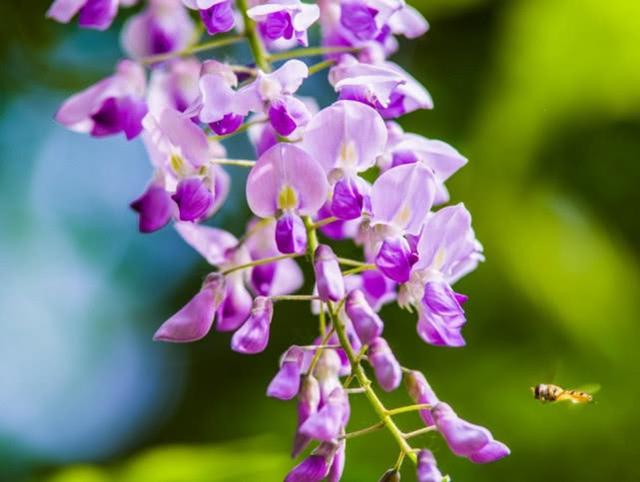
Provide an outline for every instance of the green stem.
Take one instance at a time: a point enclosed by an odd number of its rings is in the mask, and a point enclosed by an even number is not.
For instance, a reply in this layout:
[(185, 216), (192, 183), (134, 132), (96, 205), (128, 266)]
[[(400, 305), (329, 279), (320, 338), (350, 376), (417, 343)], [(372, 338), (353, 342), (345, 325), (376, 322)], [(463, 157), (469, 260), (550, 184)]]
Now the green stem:
[(163, 54), (154, 55), (142, 58), (141, 62), (146, 65), (157, 63), (177, 57), (183, 57), (195, 54), (196, 53), (226, 46), (243, 41), (246, 38), (242, 35), (233, 35), (235, 36), (230, 36), (213, 40), (185, 48), (185, 49), (175, 52), (170, 52)]
[(335, 64), (335, 60), (330, 59), (328, 60), (322, 61), (310, 66), (309, 65), (308, 72), (309, 70), (309, 75), (312, 75), (323, 70), (327, 68), (329, 68)]
[(326, 334), (326, 328), (325, 307), (325, 303), (321, 301), (320, 303), (319, 322), (319, 328), (321, 337), (324, 337)]
[(209, 162), (214, 164), (227, 165), (231, 165), (243, 167), (252, 167), (255, 165), (255, 161), (245, 160), (223, 159), (214, 159)]
[(313, 261), (313, 257), (318, 245), (318, 240), (316, 230), (313, 221), (310, 216), (305, 216), (303, 219), (305, 226), (307, 234), (307, 247), (308, 255), (311, 261)]
[[(348, 258), (338, 257), (337, 259), (340, 264), (348, 266), (364, 266), (368, 264), (360, 261), (354, 260)], [(317, 226), (318, 222), (316, 225)]]
[(256, 66), (264, 72), (270, 72), (271, 68), (268, 55), (260, 38), (255, 23), (247, 14), (248, 7), (247, 0), (238, 0), (237, 5), (243, 17), (245, 28), (245, 33), (248, 40), (255, 60)]
[(294, 253), (292, 254), (287, 254), (270, 257), (257, 260), (244, 264), (234, 266), (223, 271), (220, 273), (224, 276), (240, 270), (251, 268), (253, 267), (271, 263), (285, 259), (294, 258), (300, 256)]
[(360, 49), (356, 47), (312, 47), (308, 48), (301, 48), (268, 55), (268, 61), (287, 60), (285, 59), (295, 58), (317, 56), (334, 53), (354, 53), (359, 51)]
[[(360, 387), (356, 387), (358, 388), (345, 388), (344, 391), (345, 393), (350, 394), (361, 394), (365, 393), (365, 392), (364, 388)], [(341, 348), (341, 346), (338, 346), (338, 348)]]
[(384, 428), (385, 424), (381, 421), (371, 426), (345, 434), (342, 438), (347, 439), (354, 438), (360, 436), (365, 435), (378, 430)]
[(370, 270), (375, 270), (376, 266), (372, 264), (366, 264), (351, 269), (343, 272), (343, 276), (347, 276)]
[(408, 440), (409, 439), (428, 433), (429, 433), (436, 430), (434, 426), (431, 426), (427, 427), (423, 427), (414, 431), (410, 432), (404, 434), (404, 438)]
[(394, 466), (394, 469), (399, 472), (404, 461), (406, 454), (404, 451), (401, 451), (397, 460)]
[(357, 360), (357, 356), (347, 336), (345, 326), (334, 312), (330, 304), (330, 315), (341, 345), (346, 353), (356, 378), (361, 386), (365, 389), (365, 394), (381, 422), (387, 429), (393, 437), (401, 449), (412, 461), (415, 465), (417, 462), (417, 457), (405, 438), (403, 433), (394, 422), (387, 410), (371, 386), (371, 382), (367, 376), (363, 368)]
[(321, 348), (326, 345), (334, 332), (334, 326), (326, 334), (322, 340), (318, 349), (316, 350), (308, 368), (307, 373), (308, 375), (312, 375), (315, 368), (317, 364), (324, 349), (325, 348)]
[(274, 301), (305, 301), (320, 300), (319, 296), (311, 295), (278, 295), (269, 297)]
[(433, 408), (428, 404), (417, 404), (411, 405), (388, 410), (387, 413), (392, 416), (405, 413), (422, 410), (427, 410)]
[(329, 217), (325, 218), (313, 224), (313, 229), (317, 229), (321, 227), (336, 221), (339, 219), (333, 216)]

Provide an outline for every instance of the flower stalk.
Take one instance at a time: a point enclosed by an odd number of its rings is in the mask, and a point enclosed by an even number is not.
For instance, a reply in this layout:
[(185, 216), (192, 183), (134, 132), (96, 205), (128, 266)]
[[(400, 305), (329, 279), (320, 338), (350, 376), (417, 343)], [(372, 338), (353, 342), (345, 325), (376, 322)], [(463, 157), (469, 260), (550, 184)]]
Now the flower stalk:
[(151, 65), (180, 57), (187, 57), (197, 53), (203, 52), (231, 45), (245, 41), (245, 35), (230, 35), (230, 36), (219, 38), (191, 46), (179, 51), (153, 55), (148, 56), (141, 59), (141, 63), (145, 65)]

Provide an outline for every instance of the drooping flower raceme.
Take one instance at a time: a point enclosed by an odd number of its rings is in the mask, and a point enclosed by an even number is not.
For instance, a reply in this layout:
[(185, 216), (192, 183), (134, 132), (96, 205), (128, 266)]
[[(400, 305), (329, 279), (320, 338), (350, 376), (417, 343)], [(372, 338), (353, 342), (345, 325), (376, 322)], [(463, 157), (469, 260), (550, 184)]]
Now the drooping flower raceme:
[[(300, 459), (283, 479), (289, 482), (339, 482), (345, 469), (347, 444), (351, 438), (385, 428), (398, 444), (400, 454), (395, 465), (383, 472), (381, 481), (399, 481), (404, 460), (414, 463), (418, 482), (443, 482), (442, 474), (432, 451), (411, 446), (415, 434), (438, 432), (453, 453), (478, 464), (506, 457), (510, 450), (485, 428), (462, 420), (447, 402), (440, 400), (422, 372), (402, 367), (393, 333), (394, 313), (380, 315), (381, 308), (392, 303), (415, 313), (418, 336), (432, 346), (462, 347), (466, 342), (463, 333), (467, 296), (454, 291), (454, 284), (483, 261), (482, 249), (471, 226), (471, 216), (463, 204), (447, 205), (451, 197), (445, 184), (468, 160), (447, 143), (404, 131), (394, 119), (419, 109), (432, 109), (432, 98), (420, 82), (388, 58), (398, 49), (397, 34), (413, 39), (429, 29), (425, 18), (402, 0), (324, 0), (316, 4), (295, 0), (147, 0), (125, 23), (120, 41), (130, 59), (118, 62), (115, 73), (65, 101), (54, 118), (71, 130), (99, 137), (122, 133), (130, 140), (140, 135), (151, 162), (150, 182), (132, 203), (141, 233), (153, 232), (171, 223), (180, 237), (212, 266), (191, 298), (156, 330), (154, 340), (177, 343), (196, 342), (212, 332), (228, 332), (230, 349), (247, 356), (268, 350), (272, 328), (290, 322), (278, 314), (281, 302), (303, 302), (318, 319), (319, 334), (308, 339), (299, 339), (304, 330), (291, 330), (291, 339), (266, 390), (267, 396), (296, 403), (292, 456)], [(55, 0), (46, 15), (67, 23), (77, 14), (81, 26), (102, 30), (112, 23), (120, 6), (132, 5), (136, 0)], [(224, 205), (232, 186), (226, 165), (249, 169), (243, 194), (253, 215), (238, 237), (211, 224), (212, 217)], [(379, 419), (372, 426), (352, 430), (350, 398), (363, 393)], [(307, 78), (324, 70), (337, 99), (325, 105), (308, 91)], [(234, 159), (226, 139), (247, 132), (258, 160)], [(404, 385), (410, 405), (387, 409), (378, 393), (398, 390)], [(422, 426), (405, 435), (396, 424), (395, 415), (416, 411)], [(214, 56), (209, 51), (243, 41), (249, 47)], [(319, 23), (321, 47), (308, 47), (310, 29)], [(362, 255), (357, 259), (344, 257), (350, 240)], [(309, 65), (301, 59), (323, 54), (323, 61)]]

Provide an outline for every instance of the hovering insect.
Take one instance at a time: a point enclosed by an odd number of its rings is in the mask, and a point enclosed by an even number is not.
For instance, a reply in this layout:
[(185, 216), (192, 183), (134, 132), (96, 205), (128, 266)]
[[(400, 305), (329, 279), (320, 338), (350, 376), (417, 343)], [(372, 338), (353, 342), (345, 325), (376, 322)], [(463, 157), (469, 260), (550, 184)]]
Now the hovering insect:
[(593, 399), (592, 393), (595, 393), (600, 387), (596, 385), (581, 390), (579, 389), (574, 389), (566, 390), (559, 386), (551, 384), (539, 384), (534, 387), (531, 387), (531, 391), (533, 392), (534, 398), (544, 403), (549, 402), (555, 402), (568, 401), (574, 404), (582, 404), (591, 403)]

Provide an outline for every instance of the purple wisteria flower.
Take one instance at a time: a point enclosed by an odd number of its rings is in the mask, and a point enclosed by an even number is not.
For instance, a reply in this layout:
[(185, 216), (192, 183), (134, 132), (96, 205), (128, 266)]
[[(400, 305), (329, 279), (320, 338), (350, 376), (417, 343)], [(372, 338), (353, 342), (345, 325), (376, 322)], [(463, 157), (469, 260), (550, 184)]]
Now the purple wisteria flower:
[(267, 115), (271, 124), (277, 133), (283, 136), (289, 136), (297, 127), (306, 125), (311, 115), (305, 103), (293, 96), (309, 73), (308, 68), (304, 63), (297, 59), (288, 61), (272, 73), (266, 73), (259, 71), (255, 80), (237, 91), (234, 101), (233, 113), (246, 116), (249, 112), (262, 113)]
[(141, 233), (151, 233), (164, 227), (177, 213), (177, 209), (170, 195), (165, 189), (163, 185), (153, 182), (147, 188), (144, 193), (130, 204), (131, 208), (138, 213), (139, 217), (138, 227)]
[(467, 159), (460, 154), (456, 149), (444, 142), (425, 138), (416, 134), (404, 133), (398, 125), (392, 125), (389, 130), (397, 131), (390, 138), (385, 151), (385, 155), (379, 158), (379, 166), (384, 169), (401, 165), (419, 162), (432, 169), (436, 182), (435, 204), (441, 204), (449, 201), (449, 194), (444, 184), (450, 177), (467, 163)]
[(298, 417), (292, 452), (292, 457), (296, 457), (307, 447), (311, 440), (309, 436), (300, 433), (299, 429), (310, 416), (318, 411), (321, 401), (321, 391), (319, 381), (311, 374), (307, 374), (302, 381), (298, 395), (297, 412)]
[[(217, 125), (225, 126), (243, 119), (251, 112), (266, 115), (278, 135), (287, 136), (293, 133), (298, 127), (306, 124), (312, 115), (304, 102), (293, 95), (308, 75), (308, 67), (300, 60), (290, 60), (272, 73), (265, 73), (258, 71), (256, 79), (238, 90), (234, 90), (238, 83), (235, 73), (227, 66), (211, 60), (204, 64), (200, 85), (201, 96), (188, 111), (198, 116), (201, 121), (207, 123), (213, 128)], [(227, 126), (226, 131), (231, 131)]]
[(338, 386), (326, 398), (323, 405), (317, 412), (310, 415), (300, 428), (300, 433), (313, 439), (325, 442), (337, 442), (338, 437), (342, 434), (350, 416), (350, 408), (348, 398), (342, 387)]
[(306, 232), (301, 216), (313, 214), (321, 207), (327, 196), (328, 186), (325, 175), (319, 164), (315, 161), (303, 150), (292, 144), (280, 143), (267, 150), (260, 158), (252, 169), (247, 180), (246, 194), (249, 206), (256, 215), (263, 218), (277, 216), (275, 235), (277, 247), (281, 253), (300, 253), (306, 249)]
[(458, 417), (448, 404), (440, 402), (431, 410), (437, 428), (444, 438), (452, 452), (459, 456), (467, 458), (475, 463), (487, 463), (495, 461), (509, 455), (510, 451), (507, 446), (500, 442), (495, 440), (491, 434), (486, 428), (472, 424)]
[(293, 346), (281, 357), (279, 370), (267, 388), (267, 395), (271, 397), (283, 400), (291, 400), (299, 393), (301, 382), (301, 376), (305, 371), (310, 360), (306, 360), (306, 351), (297, 346)]
[(336, 302), (342, 299), (345, 294), (344, 280), (336, 257), (332, 249), (327, 245), (319, 245), (314, 254), (314, 269), (318, 294), (323, 301), (332, 301)]
[(438, 467), (433, 453), (429, 450), (424, 449), (418, 453), (417, 476), (418, 482), (442, 482), (443, 477)]
[(378, 156), (382, 154), (387, 141), (387, 130), (382, 119), (374, 109), (360, 103), (351, 101), (339, 101), (315, 115), (306, 127), (302, 147), (318, 161), (327, 174), (333, 185), (330, 208), (330, 213), (340, 219), (348, 220), (360, 217), (369, 189), (368, 184), (357, 175), (374, 165)]
[(420, 36), (428, 30), (429, 25), (419, 12), (401, 0), (325, 0), (320, 19), (323, 32), (323, 44), (327, 46), (349, 46), (361, 48), (360, 57), (379, 62), (398, 49), (398, 44), (393, 35), (402, 35), (408, 38), (415, 38)]
[(182, 50), (189, 45), (195, 33), (195, 26), (184, 7), (179, 0), (150, 0), (147, 8), (142, 12), (130, 18), (126, 23), (122, 31), (121, 42), (124, 50), (131, 58), (138, 59), (148, 56)]
[(185, 6), (191, 9), (199, 11), (200, 17), (207, 31), (211, 35), (227, 32), (233, 29), (235, 25), (235, 14), (233, 8), (233, 0), (182, 0)]
[[(408, 394), (416, 404), (427, 404), (434, 407), (439, 401), (435, 393), (427, 381), (423, 374), (414, 370), (410, 370), (405, 376), (405, 382)], [(430, 409), (423, 409), (418, 412), (427, 427), (435, 425), (432, 417)]]
[(427, 90), (416, 80), (396, 64), (389, 62), (374, 65), (357, 61), (353, 56), (343, 56), (341, 62), (331, 69), (329, 79), (342, 100), (347, 99), (358, 101), (372, 106), (386, 119), (392, 119), (419, 109), (433, 109), (433, 101)]
[(205, 281), (200, 291), (180, 310), (163, 324), (155, 333), (153, 340), (173, 342), (191, 342), (203, 338), (209, 332), (214, 321), (215, 315), (223, 301), (225, 286), (224, 278), (216, 275), (210, 275)]
[(319, 7), (314, 4), (308, 4), (304, 3), (299, 0), (274, 0), (250, 8), (247, 12), (248, 17), (257, 22), (261, 34), (264, 39), (268, 41), (274, 41), (280, 39), (284, 39), (288, 40), (295, 39), (301, 45), (308, 45), (307, 31), (313, 23), (318, 20), (320, 13)]
[(390, 348), (387, 342), (383, 338), (379, 337), (371, 341), (368, 352), (368, 359), (375, 372), (376, 378), (381, 387), (386, 391), (392, 391), (399, 387), (402, 380), (402, 370), (400, 365)]
[(195, 103), (200, 93), (198, 84), (202, 67), (199, 61), (193, 57), (185, 59), (177, 59), (156, 68), (152, 71), (150, 79), (147, 98), (149, 110), (154, 116), (159, 117), (164, 110), (168, 108), (184, 113), (188, 107)]
[(254, 299), (252, 308), (249, 317), (239, 329), (234, 334), (231, 341), (231, 346), (234, 351), (246, 354), (256, 354), (265, 350), (268, 343), (270, 326), (273, 315), (273, 304), (270, 298), (259, 296)]
[[(145, 129), (143, 138), (155, 170), (154, 179), (151, 184), (154, 188), (159, 186), (165, 189), (175, 204), (175, 209), (169, 209), (181, 221), (200, 221), (213, 215), (220, 207), (229, 192), (229, 177), (219, 166), (208, 164), (214, 150), (201, 130), (185, 116), (170, 108), (165, 108), (157, 119), (153, 114), (147, 115), (143, 121)], [(160, 203), (160, 194), (156, 193), (159, 202), (151, 203), (137, 202), (145, 199), (148, 191), (131, 205), (142, 217), (152, 219), (161, 219), (160, 213), (153, 212), (155, 208), (165, 213), (166, 203)]]
[[(276, 296), (294, 293), (302, 287), (304, 280), (302, 270), (293, 259), (284, 259), (274, 262), (252, 267), (249, 284), (255, 294), (265, 296)], [(275, 235), (276, 223), (275, 219), (254, 219), (248, 224), (247, 231), (252, 234), (246, 239), (245, 246), (252, 259), (262, 259), (277, 256), (280, 252), (277, 247)]]
[(130, 6), (135, 4), (138, 0), (54, 0), (47, 12), (47, 17), (52, 18), (57, 21), (63, 23), (69, 23), (76, 14), (79, 14), (78, 22), (81, 27), (99, 30), (106, 30), (111, 24), (117, 14), (119, 6)]
[(345, 310), (360, 341), (364, 344), (370, 344), (383, 333), (384, 324), (378, 315), (369, 304), (363, 292), (358, 289), (354, 289), (348, 294), (345, 305)]
[[(207, 226), (190, 223), (177, 223), (175, 227), (183, 239), (208, 261), (212, 265), (217, 267), (221, 271), (239, 264), (243, 264), (250, 261), (249, 255), (244, 247), (238, 245), (238, 240), (231, 234), (223, 230)], [(225, 276), (225, 288), (223, 292), (223, 299), (215, 311), (216, 331), (236, 331), (250, 316), (253, 302), (252, 297), (246, 285), (246, 273), (240, 272), (235, 272)]]
[(344, 281), (350, 290), (358, 289), (362, 291), (368, 304), (377, 312), (386, 304), (396, 301), (397, 296), (396, 283), (378, 270), (368, 270), (361, 274), (348, 276)]
[(142, 120), (147, 112), (147, 105), (144, 97), (146, 89), (146, 82), (144, 70), (138, 64), (124, 59), (118, 65), (115, 73), (65, 101), (56, 114), (55, 119), (60, 123), (77, 132), (87, 133), (95, 137), (100, 137), (116, 134), (123, 132), (128, 139), (132, 139), (140, 134), (142, 130)]
[(419, 235), (435, 197), (436, 183), (432, 171), (419, 162), (395, 167), (385, 172), (374, 182), (371, 193), (371, 226), (374, 230), (373, 241), (381, 240), (372, 251), (376, 252), (375, 263), (382, 273), (398, 283), (403, 283), (409, 280), (413, 264), (419, 259), (412, 243), (413, 239), (405, 235), (414, 236)]
[[(344, 446), (344, 443), (340, 444), (334, 443), (323, 443), (298, 465), (285, 477), (284, 482), (319, 482), (326, 479), (332, 471), (334, 465), (334, 461), (338, 459), (337, 454), (340, 449), (340, 445)], [(337, 482), (341, 474), (341, 469), (339, 476), (333, 475), (332, 479)], [(344, 462), (338, 462), (340, 466)]]
[(460, 332), (466, 320), (462, 306), (466, 301), (467, 297), (454, 292), (450, 285), (475, 268), (482, 259), (482, 247), (476, 239), (471, 226), (471, 216), (462, 203), (454, 206), (446, 207), (429, 216), (417, 244), (419, 259), (413, 267), (411, 283), (407, 284), (407, 290), (419, 312), (418, 333), (429, 344), (458, 347), (466, 344)]

